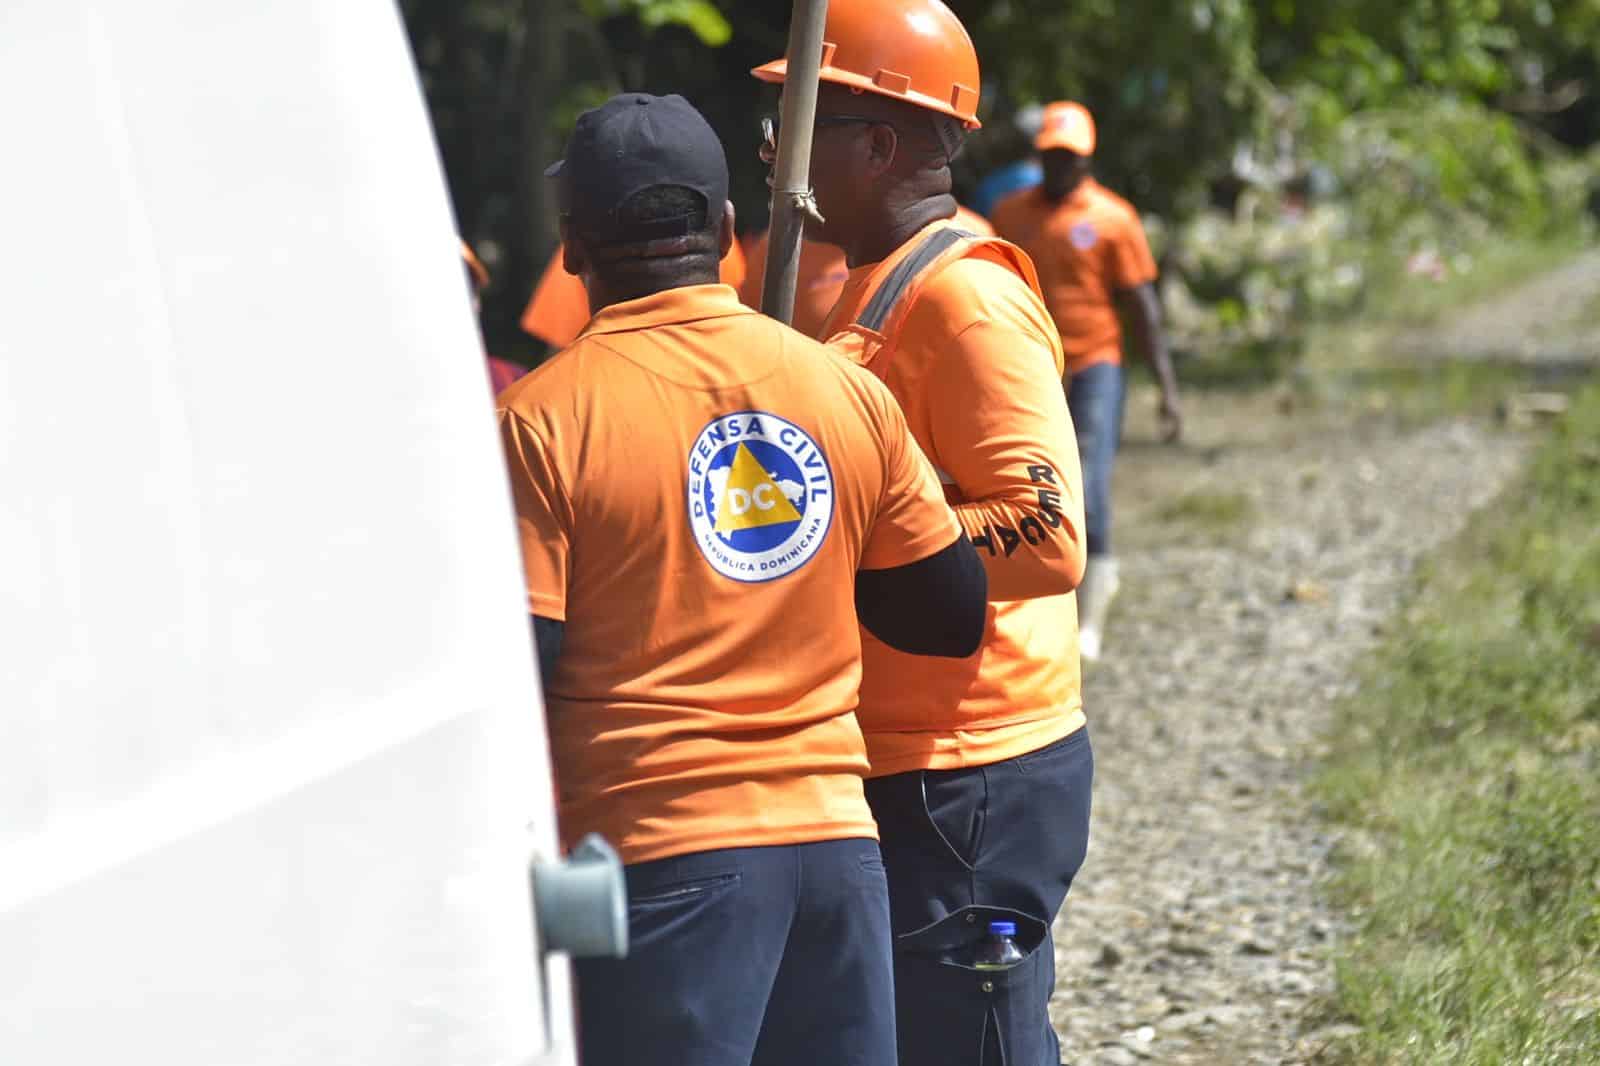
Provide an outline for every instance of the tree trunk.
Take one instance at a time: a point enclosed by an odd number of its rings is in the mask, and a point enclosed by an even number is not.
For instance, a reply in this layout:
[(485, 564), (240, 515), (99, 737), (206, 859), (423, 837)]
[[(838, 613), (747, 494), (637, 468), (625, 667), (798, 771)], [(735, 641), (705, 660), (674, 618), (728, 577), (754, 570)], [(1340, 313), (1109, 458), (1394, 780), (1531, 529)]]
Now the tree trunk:
[(515, 278), (526, 279), (529, 292), (544, 263), (545, 254), (555, 239), (554, 214), (543, 172), (549, 161), (548, 118), (553, 101), (552, 87), (559, 84), (562, 71), (560, 48), (565, 0), (524, 0), (525, 27), (520, 61), (521, 87), (519, 195), (514, 216), (517, 220), (516, 248), (508, 249)]

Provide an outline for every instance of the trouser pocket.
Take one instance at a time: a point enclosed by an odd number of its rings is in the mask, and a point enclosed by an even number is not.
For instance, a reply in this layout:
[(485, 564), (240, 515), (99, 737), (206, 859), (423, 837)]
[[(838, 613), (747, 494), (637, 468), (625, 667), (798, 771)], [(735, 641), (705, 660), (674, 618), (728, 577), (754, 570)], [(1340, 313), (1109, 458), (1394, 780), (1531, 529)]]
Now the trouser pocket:
[[(972, 906), (962, 908), (933, 924), (896, 938), (895, 949), (899, 1063), (903, 1066), (1037, 1066), (1058, 1061), (1056, 1043), (1049, 1027), (1047, 1008), (1052, 969), (1044, 953), (1050, 949), (1047, 924), (1037, 918), (1008, 908)], [(986, 936), (990, 921), (1015, 922), (1015, 940), (1025, 958), (1006, 970), (981, 970), (972, 965), (977, 944)]]

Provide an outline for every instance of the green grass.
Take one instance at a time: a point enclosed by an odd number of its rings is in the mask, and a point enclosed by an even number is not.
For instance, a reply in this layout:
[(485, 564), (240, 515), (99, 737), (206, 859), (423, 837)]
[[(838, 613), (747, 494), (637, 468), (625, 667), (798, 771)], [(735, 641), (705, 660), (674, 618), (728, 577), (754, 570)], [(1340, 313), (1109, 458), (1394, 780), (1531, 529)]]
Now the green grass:
[(1238, 492), (1193, 491), (1173, 498), (1163, 503), (1156, 512), (1156, 518), (1162, 522), (1177, 523), (1215, 532), (1229, 531), (1253, 518), (1254, 504), (1248, 495)]
[[(1351, 372), (1385, 368), (1393, 365), (1395, 337), (1438, 324), (1464, 307), (1498, 298), (1564, 264), (1589, 247), (1582, 236), (1552, 240), (1500, 239), (1480, 241), (1462, 266), (1439, 282), (1407, 275), (1403, 257), (1392, 257), (1382, 264), (1373, 263), (1365, 297), (1358, 307), (1304, 322), (1300, 329), (1269, 341), (1194, 352), (1178, 352), (1180, 377), (1185, 388), (1234, 390), (1270, 384), (1289, 376), (1341, 377)], [(1580, 323), (1600, 322), (1599, 299), (1592, 307), (1583, 309)]]
[(1519, 392), (1548, 387), (1534, 369), (1490, 363), (1455, 362), (1432, 365), (1401, 365), (1351, 373), (1345, 376), (1329, 375), (1322, 379), (1323, 390), (1341, 394), (1346, 401), (1366, 411), (1391, 414), (1404, 425), (1424, 425), (1442, 418), (1460, 415), (1491, 416), (1511, 397)]
[(1600, 293), (1596, 293), (1584, 306), (1577, 319), (1577, 324), (1582, 325), (1600, 327)]
[(1342, 411), (1353, 417), (1382, 416), (1403, 427), (1418, 427), (1456, 416), (1498, 417), (1514, 406), (1519, 393), (1572, 392), (1593, 375), (1589, 368), (1566, 363), (1544, 365), (1481, 361), (1461, 362), (1370, 364), (1340, 369), (1327, 367), (1290, 374), (1284, 385), (1298, 408)]
[(1539, 241), (1490, 239), (1479, 243), (1460, 265), (1466, 269), (1452, 269), (1443, 280), (1437, 282), (1406, 274), (1403, 259), (1396, 259), (1386, 270), (1376, 270), (1370, 289), (1371, 293), (1359, 315), (1363, 319), (1401, 325), (1424, 326), (1438, 323), (1445, 315), (1465, 305), (1499, 297), (1546, 272), (1556, 268), (1585, 248), (1584, 239), (1577, 237)]
[(1335, 955), (1337, 989), (1327, 1013), (1357, 1026), (1359, 1034), (1327, 1050), (1322, 1062), (1483, 1065), (1600, 1063), (1600, 388), (1589, 388), (1540, 449), (1520, 487), (1474, 520), (1462, 537), (1425, 568), (1415, 596), (1366, 670), (1358, 694), (1343, 707), (1317, 787), (1329, 815), (1344, 831), (1335, 890), (1356, 924)]
[[(1268, 385), (1279, 380), (1297, 365), (1302, 355), (1302, 343), (1299, 337), (1285, 337), (1272, 342), (1235, 346), (1207, 351), (1202, 355), (1187, 354), (1179, 359), (1176, 365), (1181, 387), (1186, 390), (1210, 390), (1233, 391)], [(1154, 377), (1146, 371), (1142, 360), (1135, 360), (1134, 374), (1143, 374), (1145, 380), (1154, 381)]]

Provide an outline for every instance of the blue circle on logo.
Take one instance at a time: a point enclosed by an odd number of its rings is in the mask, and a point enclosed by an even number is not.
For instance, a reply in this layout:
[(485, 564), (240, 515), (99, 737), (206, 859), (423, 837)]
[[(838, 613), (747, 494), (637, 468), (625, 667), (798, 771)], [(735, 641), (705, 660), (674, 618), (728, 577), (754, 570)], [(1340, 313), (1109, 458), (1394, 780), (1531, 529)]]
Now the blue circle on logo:
[(821, 549), (831, 527), (835, 501), (832, 468), (816, 440), (800, 425), (767, 411), (746, 410), (712, 419), (695, 438), (687, 455), (687, 499), (691, 529), (697, 548), (714, 570), (737, 581), (759, 583), (781, 578), (804, 566)]

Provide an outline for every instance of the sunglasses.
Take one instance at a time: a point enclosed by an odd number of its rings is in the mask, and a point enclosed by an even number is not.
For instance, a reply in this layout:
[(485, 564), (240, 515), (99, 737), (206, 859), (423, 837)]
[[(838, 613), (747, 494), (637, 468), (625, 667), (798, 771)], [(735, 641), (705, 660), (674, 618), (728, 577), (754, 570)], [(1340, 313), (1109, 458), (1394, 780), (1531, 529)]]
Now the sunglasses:
[[(868, 117), (843, 114), (818, 114), (814, 120), (814, 129), (852, 125), (891, 125), (882, 120)], [(778, 116), (767, 115), (761, 119), (761, 128), (763, 139), (761, 150), (764, 158), (768, 156), (775, 158), (780, 134)]]

